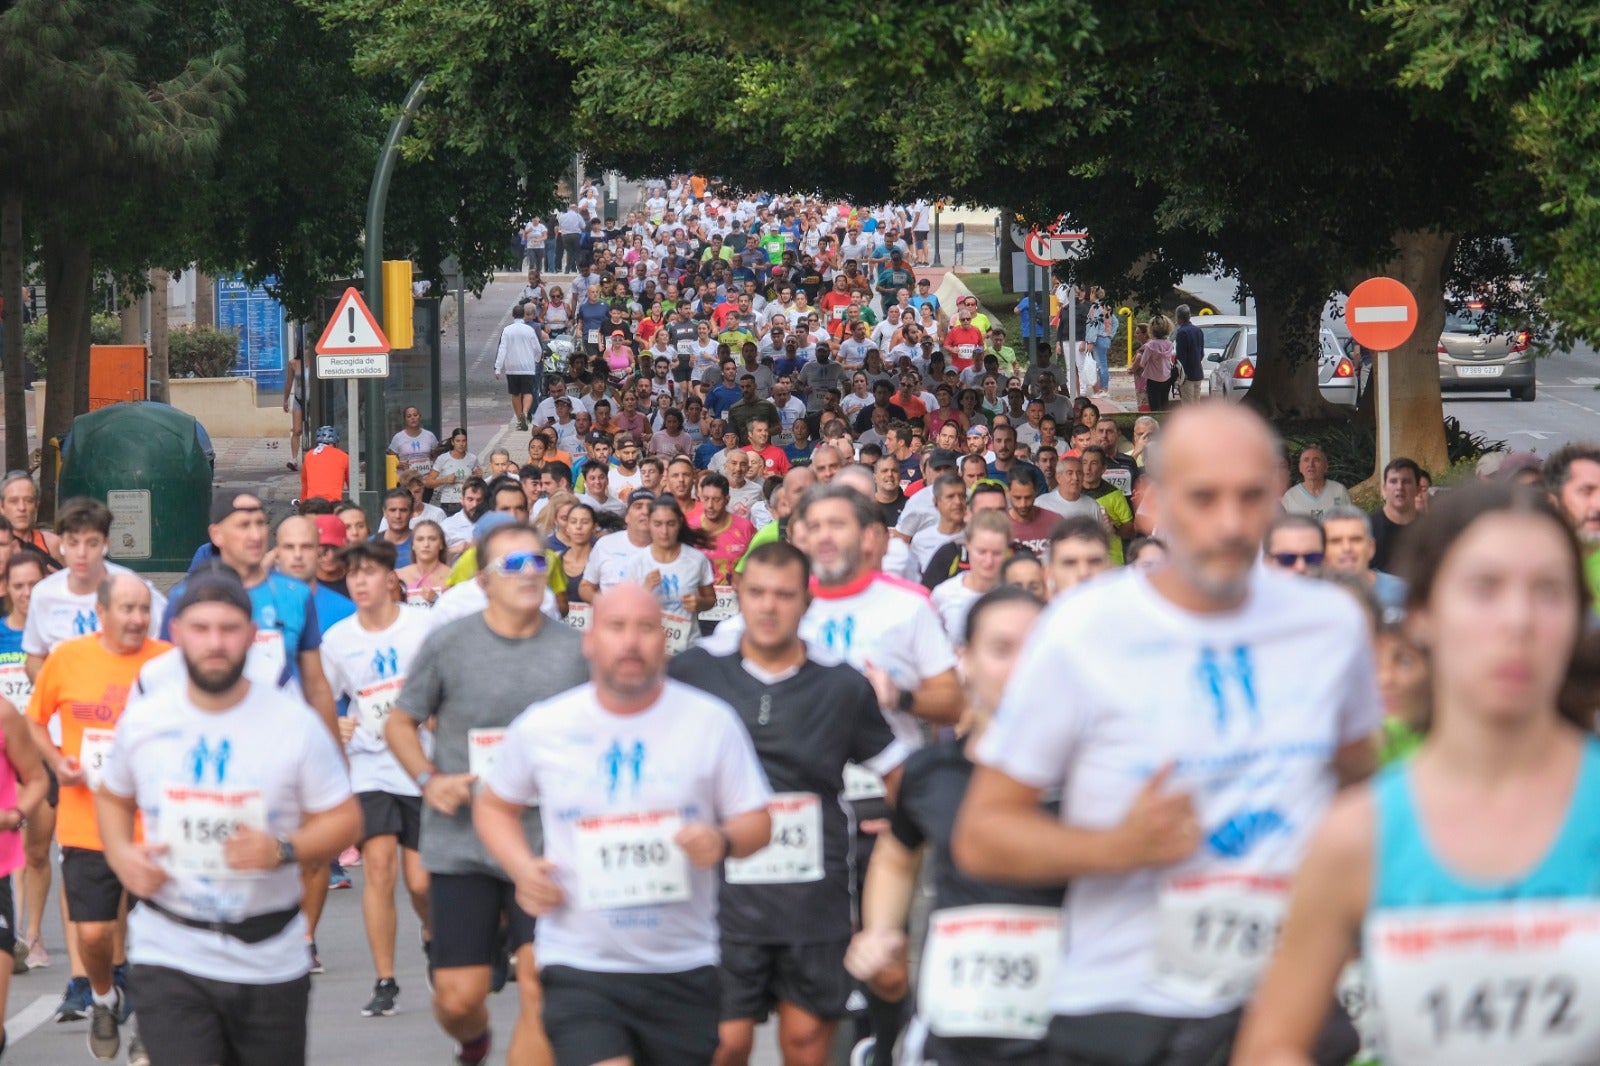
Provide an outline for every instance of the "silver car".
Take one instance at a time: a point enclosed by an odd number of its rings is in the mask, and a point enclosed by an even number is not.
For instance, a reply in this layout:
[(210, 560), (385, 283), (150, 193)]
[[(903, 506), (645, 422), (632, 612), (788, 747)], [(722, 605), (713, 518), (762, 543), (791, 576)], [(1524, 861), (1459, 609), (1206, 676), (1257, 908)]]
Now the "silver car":
[[(1241, 399), (1253, 383), (1256, 371), (1258, 329), (1252, 324), (1240, 327), (1209, 374), (1210, 394), (1236, 400)], [(1332, 403), (1352, 407), (1357, 403), (1356, 365), (1345, 353), (1332, 330), (1324, 328), (1320, 330), (1319, 373), (1319, 389), (1324, 399)]]
[(1199, 315), (1190, 320), (1204, 333), (1204, 348), (1203, 375), (1200, 383), (1202, 395), (1209, 395), (1211, 390), (1210, 373), (1220, 361), (1229, 343), (1241, 328), (1255, 326), (1256, 320), (1253, 316)]
[(1459, 312), (1448, 312), (1437, 349), (1441, 391), (1508, 391), (1513, 399), (1533, 402), (1536, 398), (1535, 366), (1531, 335), (1526, 329), (1494, 334), (1486, 333), (1480, 304), (1469, 304)]

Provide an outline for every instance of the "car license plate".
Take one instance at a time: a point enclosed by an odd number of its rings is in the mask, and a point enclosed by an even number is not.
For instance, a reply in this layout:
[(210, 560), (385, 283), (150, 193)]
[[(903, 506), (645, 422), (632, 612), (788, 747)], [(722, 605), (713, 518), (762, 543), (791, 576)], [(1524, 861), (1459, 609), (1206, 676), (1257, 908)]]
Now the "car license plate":
[(1464, 377), (1473, 377), (1477, 376), (1488, 377), (1500, 376), (1503, 368), (1499, 365), (1490, 365), (1486, 366), (1457, 366), (1457, 375)]

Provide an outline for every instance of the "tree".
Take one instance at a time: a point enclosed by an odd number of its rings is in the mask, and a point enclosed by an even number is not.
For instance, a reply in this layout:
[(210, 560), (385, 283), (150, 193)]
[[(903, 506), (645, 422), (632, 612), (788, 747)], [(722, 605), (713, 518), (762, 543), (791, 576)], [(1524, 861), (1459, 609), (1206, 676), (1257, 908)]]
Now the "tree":
[[(51, 384), (41, 425), (41, 439), (64, 435), (76, 410), (86, 408), (88, 331), (94, 243), (106, 220), (132, 191), (157, 186), (209, 161), (219, 147), (222, 129), (239, 96), (239, 69), (225, 53), (189, 54), (165, 64), (150, 61), (140, 46), (156, 12), (152, 4), (135, 0), (90, 5), (80, 0), (17, 0), (0, 14), (0, 149), (10, 164), (0, 179), (4, 191), (41, 235), (43, 268), (50, 297), (48, 371)], [(21, 306), (20, 271), (8, 265), (3, 275), (19, 287), (3, 293), (11, 307)], [(54, 503), (54, 478), (42, 480), (41, 504), (48, 514)], [(17, 420), (8, 438), (26, 425)], [(18, 447), (8, 440), (8, 456)]]

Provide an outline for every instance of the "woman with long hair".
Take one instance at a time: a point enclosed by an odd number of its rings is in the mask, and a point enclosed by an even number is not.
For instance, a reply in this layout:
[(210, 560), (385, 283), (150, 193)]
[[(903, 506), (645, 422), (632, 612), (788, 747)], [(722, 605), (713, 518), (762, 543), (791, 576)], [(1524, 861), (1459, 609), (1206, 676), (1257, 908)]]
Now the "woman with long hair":
[(1407, 581), (1405, 632), (1428, 662), (1430, 682), (1420, 748), (1336, 799), (1299, 868), (1276, 954), (1247, 1014), (1232, 1061), (1241, 1066), (1307, 1064), (1353, 945), (1360, 945), (1367, 983), (1377, 997), (1379, 1053), (1386, 1066), (1443, 1063), (1592, 1063), (1600, 1061), (1600, 779), (1600, 741), (1592, 735), (1600, 694), (1600, 653), (1594, 642), (1582, 551), (1569, 525), (1542, 491), (1497, 483), (1454, 489), (1407, 531), (1396, 572)]
[(424, 481), (425, 487), (437, 490), (437, 502), (449, 516), (461, 510), (462, 486), (470, 478), (483, 476), (477, 457), (468, 450), (468, 438), (465, 428), (457, 427), (452, 432), (448, 440), (448, 451), (436, 458)]
[[(861, 927), (846, 953), (846, 970), (891, 1004), (903, 1001), (911, 988), (906, 931), (923, 861), (930, 861), (934, 898), (916, 991), (916, 1009), (903, 1050), (907, 1061), (968, 1066), (1043, 1061), (1042, 1037), (1049, 1018), (1049, 968), (1055, 964), (1064, 886), (1000, 886), (969, 878), (956, 867), (951, 854), (952, 827), (974, 769), (968, 753), (986, 728), (1026, 638), (1045, 605), (1038, 597), (1016, 586), (1000, 586), (979, 597), (966, 615), (959, 656), (967, 703), (955, 736), (920, 749), (905, 763), (889, 830), (876, 837), (861, 900)], [(973, 972), (978, 954), (1006, 962), (1006, 980)], [(892, 1046), (894, 1033), (875, 1033), (879, 1048)]]
[(574, 498), (566, 506), (565, 518), (559, 522), (563, 547), (558, 553), (567, 580), (570, 602), (583, 602), (579, 589), (583, 573), (590, 557), (597, 531), (597, 512), (587, 504), (579, 502)]
[(432, 519), (424, 519), (412, 527), (412, 564), (395, 571), (406, 603), (431, 607), (441, 592), (445, 589), (450, 567), (446, 557), (446, 539), (442, 527)]
[(565, 549), (565, 526), (570, 510), (578, 502), (576, 494), (564, 489), (558, 489), (547, 498), (545, 507), (532, 519), (532, 525), (545, 539), (551, 549), (559, 552)]
[(650, 545), (634, 554), (625, 571), (625, 579), (643, 585), (655, 595), (663, 611), (663, 622), (668, 631), (669, 651), (678, 653), (699, 640), (698, 614), (715, 605), (713, 567), (703, 548), (708, 545), (704, 535), (690, 526), (674, 498), (663, 495), (652, 502), (649, 513)]

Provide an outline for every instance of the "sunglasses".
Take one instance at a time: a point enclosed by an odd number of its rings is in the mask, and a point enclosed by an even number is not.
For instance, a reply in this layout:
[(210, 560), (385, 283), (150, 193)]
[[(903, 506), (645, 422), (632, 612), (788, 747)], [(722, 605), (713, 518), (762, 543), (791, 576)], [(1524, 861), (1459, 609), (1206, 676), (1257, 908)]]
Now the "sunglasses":
[(1295, 553), (1291, 552), (1275, 552), (1270, 555), (1279, 566), (1287, 569), (1295, 566), (1297, 562), (1303, 560), (1307, 566), (1314, 567), (1322, 565), (1326, 553), (1320, 552)]
[(543, 552), (524, 552), (511, 552), (501, 559), (488, 564), (485, 569), (493, 573), (503, 575), (520, 575), (531, 570), (535, 574), (545, 574), (550, 564)]

